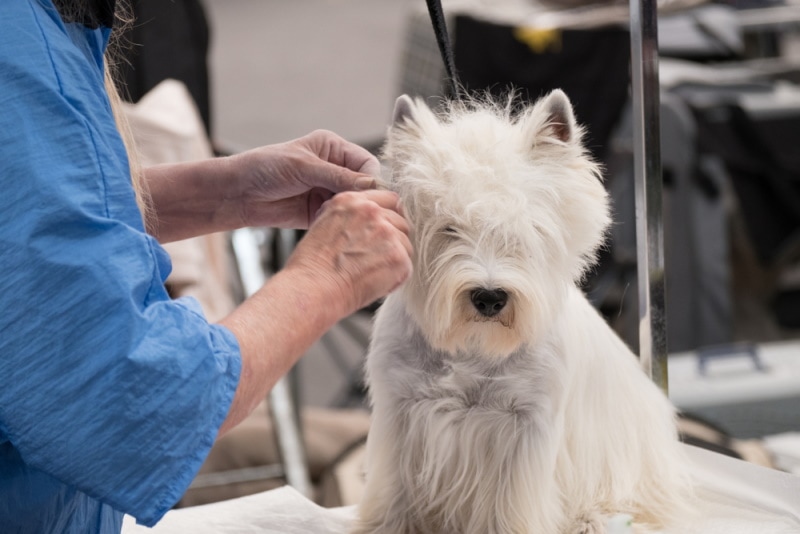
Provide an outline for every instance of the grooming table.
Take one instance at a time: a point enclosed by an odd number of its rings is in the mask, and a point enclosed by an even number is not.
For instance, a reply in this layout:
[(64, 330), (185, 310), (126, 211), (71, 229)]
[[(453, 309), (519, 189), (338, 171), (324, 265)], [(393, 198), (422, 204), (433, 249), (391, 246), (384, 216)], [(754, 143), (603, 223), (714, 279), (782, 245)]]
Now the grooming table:
[[(689, 528), (668, 531), (663, 534), (797, 534), (800, 530), (800, 477), (761, 467), (694, 447), (686, 446), (699, 490), (700, 516)], [(347, 534), (355, 513), (355, 507), (325, 509), (315, 504), (288, 486), (276, 490), (207, 505), (170, 511), (153, 530), (137, 525), (131, 517), (125, 516), (122, 534), (183, 534), (189, 532), (193, 534)]]

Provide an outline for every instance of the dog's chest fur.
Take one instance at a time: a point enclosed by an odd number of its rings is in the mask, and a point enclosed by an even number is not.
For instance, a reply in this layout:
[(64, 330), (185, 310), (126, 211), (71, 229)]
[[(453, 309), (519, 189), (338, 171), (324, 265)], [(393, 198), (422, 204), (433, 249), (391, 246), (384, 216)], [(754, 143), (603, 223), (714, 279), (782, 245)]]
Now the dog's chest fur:
[[(417, 363), (423, 359), (429, 360), (422, 368), (410, 365), (405, 371), (416, 378), (417, 387), (406, 391), (403, 399), (409, 408), (415, 405), (421, 410), (430, 409), (441, 413), (452, 412), (461, 416), (454, 423), (468, 424), (470, 418), (484, 418), (489, 416), (515, 420), (517, 431), (521, 430), (520, 425), (530, 425), (537, 416), (551, 408), (550, 384), (532, 355), (521, 350), (502, 361), (487, 360), (476, 354), (459, 354), (455, 356), (444, 355), (427, 347), (427, 349), (409, 356), (409, 361)], [(436, 372), (429, 372), (430, 367), (436, 367)]]
[[(378, 375), (382, 388), (390, 388), (398, 410), (428, 411), (461, 416), (453, 422), (461, 422), (472, 417), (484, 418), (491, 415), (502, 418), (512, 418), (519, 424), (532, 423), (534, 419), (552, 410), (556, 390), (559, 386), (555, 379), (560, 374), (552, 372), (552, 367), (562, 365), (545, 345), (535, 348), (524, 346), (506, 358), (492, 358), (476, 353), (458, 353), (454, 355), (433, 349), (410, 318), (399, 310), (386, 310), (393, 328), (383, 331), (379, 324), (375, 331), (376, 343), (381, 345), (382, 350), (372, 352), (383, 362), (372, 362), (384, 370), (379, 374), (387, 376), (385, 381)], [(402, 322), (405, 328), (396, 328)]]

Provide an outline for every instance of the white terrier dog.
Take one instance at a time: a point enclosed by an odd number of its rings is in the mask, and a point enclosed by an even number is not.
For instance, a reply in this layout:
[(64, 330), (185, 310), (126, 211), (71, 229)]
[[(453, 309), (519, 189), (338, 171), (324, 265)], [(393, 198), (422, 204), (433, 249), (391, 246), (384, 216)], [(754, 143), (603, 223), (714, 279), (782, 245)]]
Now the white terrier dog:
[(660, 390), (640, 370), (637, 359), (596, 312), (576, 285), (592, 262), (610, 222), (608, 200), (598, 169), (581, 144), (582, 130), (576, 125), (570, 102), (562, 91), (555, 91), (517, 116), (510, 107), (476, 102), (452, 103), (441, 116), (404, 96), (398, 100), (384, 155), (392, 170), (392, 188), (399, 193), (412, 228), (415, 269), (411, 279), (385, 301), (376, 318), (366, 371), (374, 413), (367, 446), (366, 485), (356, 532), (375, 534), (554, 534), (603, 533), (609, 516), (625, 512), (633, 517), (639, 533), (663, 527), (688, 509), (689, 484), (674, 422), (674, 410)]

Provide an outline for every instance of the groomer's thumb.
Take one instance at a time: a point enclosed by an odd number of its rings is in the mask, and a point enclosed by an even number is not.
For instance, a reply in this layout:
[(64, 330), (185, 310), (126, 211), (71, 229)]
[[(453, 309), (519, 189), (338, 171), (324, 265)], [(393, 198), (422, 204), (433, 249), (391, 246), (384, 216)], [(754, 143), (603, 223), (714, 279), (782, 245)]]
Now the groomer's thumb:
[(326, 176), (319, 176), (317, 182), (313, 185), (327, 189), (335, 193), (347, 191), (362, 191), (376, 188), (378, 181), (375, 175), (363, 172), (354, 171), (332, 163), (326, 163), (323, 170)]
[(352, 187), (356, 190), (367, 190), (374, 189), (378, 186), (375, 177), (367, 175), (359, 175), (355, 180)]

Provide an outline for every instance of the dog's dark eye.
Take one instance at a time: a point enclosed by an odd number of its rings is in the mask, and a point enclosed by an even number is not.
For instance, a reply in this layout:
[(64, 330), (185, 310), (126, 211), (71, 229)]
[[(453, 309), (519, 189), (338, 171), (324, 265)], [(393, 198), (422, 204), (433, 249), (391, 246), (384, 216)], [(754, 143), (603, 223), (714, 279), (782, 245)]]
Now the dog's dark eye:
[(446, 226), (446, 227), (441, 228), (440, 233), (444, 234), (444, 235), (453, 237), (457, 236), (457, 231), (454, 227), (450, 226)]

